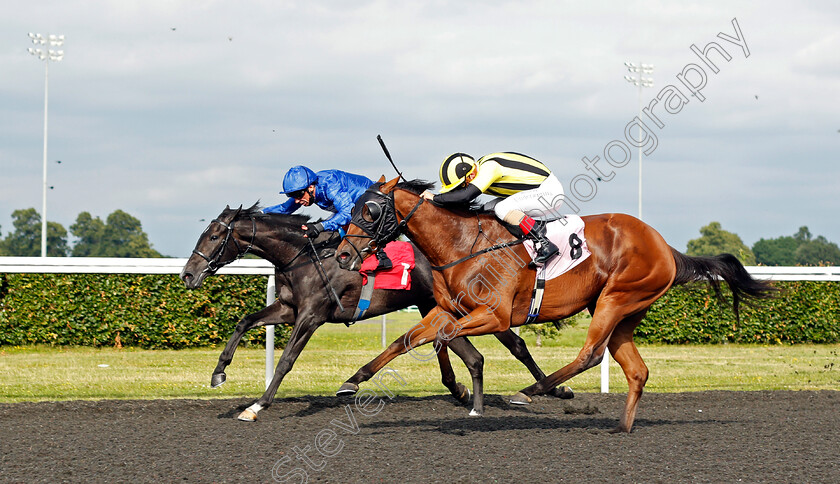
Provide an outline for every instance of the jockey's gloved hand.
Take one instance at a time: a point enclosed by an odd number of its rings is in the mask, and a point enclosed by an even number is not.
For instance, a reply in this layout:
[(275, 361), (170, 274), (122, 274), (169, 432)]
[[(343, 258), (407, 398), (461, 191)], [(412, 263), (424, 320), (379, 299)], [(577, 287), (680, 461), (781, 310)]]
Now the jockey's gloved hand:
[(315, 223), (313, 224), (306, 224), (302, 226), (305, 231), (305, 236), (315, 239), (323, 230), (323, 223)]

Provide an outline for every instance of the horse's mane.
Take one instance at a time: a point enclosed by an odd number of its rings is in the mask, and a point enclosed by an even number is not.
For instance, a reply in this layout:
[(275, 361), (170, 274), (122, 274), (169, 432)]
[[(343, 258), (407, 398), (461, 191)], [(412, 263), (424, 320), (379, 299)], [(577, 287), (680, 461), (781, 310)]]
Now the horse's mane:
[(435, 183), (424, 180), (418, 179), (414, 179), (412, 180), (398, 183), (394, 188), (402, 189), (406, 190), (418, 195), (422, 193), (426, 190), (431, 190), (435, 188)]
[[(311, 220), (309, 216), (297, 214), (264, 213), (261, 211), (263, 208), (258, 200), (255, 204), (247, 208), (242, 208), (236, 219), (257, 218), (267, 220), (284, 225), (291, 225), (299, 228), (301, 224), (309, 223)], [(235, 211), (236, 209), (231, 208), (230, 211)]]

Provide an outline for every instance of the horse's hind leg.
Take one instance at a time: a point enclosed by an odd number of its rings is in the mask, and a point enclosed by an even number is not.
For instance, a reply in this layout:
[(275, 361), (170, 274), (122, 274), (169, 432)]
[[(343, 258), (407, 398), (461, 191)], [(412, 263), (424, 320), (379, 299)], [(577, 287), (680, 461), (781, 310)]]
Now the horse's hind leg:
[(649, 374), (648, 369), (640, 355), (633, 339), (633, 332), (644, 316), (646, 310), (621, 321), (614, 331), (608, 344), (609, 350), (624, 372), (628, 383), (628, 393), (624, 411), (621, 416), (619, 426), (612, 432), (631, 432), (640, 399)]
[(442, 382), (444, 385), (458, 401), (464, 404), (468, 403), (470, 399), (470, 394), (468, 389), (462, 384), (457, 382), (449, 357), (448, 351), (446, 346), (441, 346), (437, 352), (437, 356), (441, 372)]
[(237, 325), (233, 333), (219, 357), (219, 360), (211, 378), (211, 387), (215, 388), (223, 384), (226, 380), (225, 368), (231, 363), (237, 347), (245, 333), (255, 327), (263, 325), (273, 325), (280, 324), (284, 322), (290, 322), (294, 320), (294, 314), (288, 307), (279, 301), (275, 301), (274, 303), (255, 313), (250, 314), (244, 317)]
[(617, 324), (627, 316), (625, 305), (614, 302), (601, 302), (593, 317), (588, 330), (584, 344), (577, 357), (570, 363), (538, 382), (522, 390), (511, 398), (511, 404), (527, 404), (531, 402), (531, 396), (546, 393), (556, 386), (570, 379), (588, 369), (598, 365), (604, 357), (610, 337)]
[(447, 343), (451, 349), (463, 360), (471, 375), (473, 382), (473, 390), (474, 394), (473, 401), (473, 408), (469, 414), (471, 416), (479, 416), (483, 415), (483, 368), (484, 358), (466, 337), (457, 337)]
[[(511, 353), (515, 357), (526, 366), (536, 381), (539, 381), (545, 378), (545, 374), (536, 363), (526, 346), (524, 340), (510, 329), (506, 331), (493, 334)], [(570, 387), (563, 386), (559, 386), (548, 392), (552, 395), (564, 399), (570, 399), (574, 397), (574, 393)]]

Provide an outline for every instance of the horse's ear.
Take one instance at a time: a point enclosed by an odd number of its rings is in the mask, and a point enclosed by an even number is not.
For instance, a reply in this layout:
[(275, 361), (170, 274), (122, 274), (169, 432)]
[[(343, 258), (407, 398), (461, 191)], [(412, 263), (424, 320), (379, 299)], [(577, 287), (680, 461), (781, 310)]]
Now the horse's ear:
[(230, 210), (230, 206), (228, 205), (227, 204), (225, 210)]
[(386, 180), (384, 175), (383, 175), (379, 178), (378, 183), (384, 183)]
[(399, 181), (399, 177), (397, 177), (380, 186), (380, 190), (384, 193), (389, 193), (395, 186), (398, 182)]

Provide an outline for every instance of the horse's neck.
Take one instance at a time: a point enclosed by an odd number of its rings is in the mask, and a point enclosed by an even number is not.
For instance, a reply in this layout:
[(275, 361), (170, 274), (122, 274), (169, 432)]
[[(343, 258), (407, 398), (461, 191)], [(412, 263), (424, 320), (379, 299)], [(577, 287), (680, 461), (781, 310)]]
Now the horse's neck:
[[(484, 217), (481, 220), (481, 233), (479, 233), (479, 222), (477, 218), (482, 216), (463, 217), (452, 212), (447, 209), (424, 202), (409, 221), (407, 227), (408, 236), (428, 259), (432, 265), (443, 265), (467, 255), (474, 251), (502, 242), (504, 229), (497, 223)], [(417, 200), (409, 197), (398, 197), (395, 201), (400, 212), (406, 214), (412, 210)], [(401, 204), (400, 198), (404, 200)]]
[[(251, 252), (279, 267), (287, 265), (302, 250), (306, 247), (305, 240), (302, 236), (292, 235), (288, 233), (284, 235), (279, 234), (283, 230), (272, 224), (258, 221), (256, 234), (254, 237), (253, 245)], [(250, 241), (250, 234), (240, 234), (244, 238), (240, 238), (240, 244), (244, 243), (246, 248)]]

